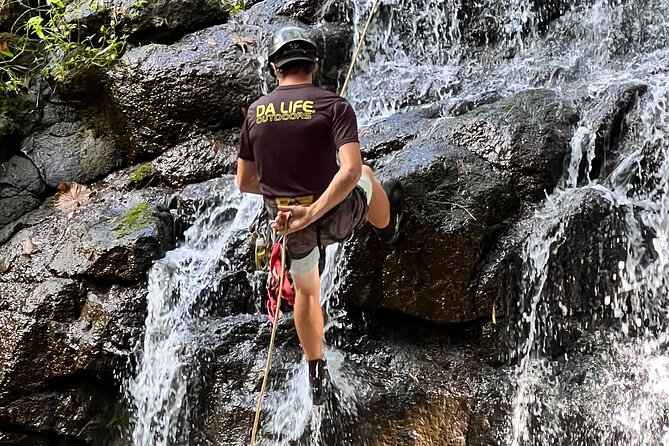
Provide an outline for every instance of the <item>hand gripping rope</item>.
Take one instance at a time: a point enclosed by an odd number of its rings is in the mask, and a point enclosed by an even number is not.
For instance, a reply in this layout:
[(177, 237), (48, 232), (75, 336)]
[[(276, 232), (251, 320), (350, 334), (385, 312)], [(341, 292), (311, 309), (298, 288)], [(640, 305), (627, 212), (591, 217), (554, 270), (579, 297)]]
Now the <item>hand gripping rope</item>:
[[(272, 353), (276, 335), (281, 304), (282, 294), (284, 284), (286, 260), (285, 250), (288, 235), (287, 234), (284, 238), (281, 250), (281, 275), (279, 291), (276, 305), (272, 330), (268, 352), (264, 373), (264, 376), (256, 408), (255, 417), (250, 445), (254, 446), (256, 442), (256, 438), (258, 429), (263, 400), (266, 389), (270, 368)], [(343, 98), (362, 46), (373, 16), (376, 10), (379, 0), (375, 0), (372, 7), (356, 48), (353, 54), (349, 68), (343, 85), (340, 91), (340, 94)], [(288, 219), (285, 226), (288, 227)]]

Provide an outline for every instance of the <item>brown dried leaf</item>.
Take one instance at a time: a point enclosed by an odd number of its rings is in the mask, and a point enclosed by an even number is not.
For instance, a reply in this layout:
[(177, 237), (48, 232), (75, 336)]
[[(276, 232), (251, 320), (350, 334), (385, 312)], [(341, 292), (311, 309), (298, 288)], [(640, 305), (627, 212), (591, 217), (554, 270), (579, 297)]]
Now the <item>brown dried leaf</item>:
[(84, 205), (88, 202), (91, 192), (87, 187), (74, 182), (68, 182), (66, 183), (62, 183), (58, 185), (59, 192), (56, 195), (54, 201), (56, 206), (62, 211), (68, 215), (68, 218), (72, 218), (78, 207)]
[(252, 39), (240, 36), (234, 36), (233, 39), (233, 44), (240, 47), (245, 53), (250, 51), (250, 49), (255, 47), (256, 46), (256, 42)]
[(0, 43), (0, 52), (8, 52), (10, 51), (9, 46), (7, 41)]
[(28, 236), (23, 242), (22, 246), (24, 254), (29, 256), (38, 251), (39, 251), (39, 247), (40, 243), (35, 242)]

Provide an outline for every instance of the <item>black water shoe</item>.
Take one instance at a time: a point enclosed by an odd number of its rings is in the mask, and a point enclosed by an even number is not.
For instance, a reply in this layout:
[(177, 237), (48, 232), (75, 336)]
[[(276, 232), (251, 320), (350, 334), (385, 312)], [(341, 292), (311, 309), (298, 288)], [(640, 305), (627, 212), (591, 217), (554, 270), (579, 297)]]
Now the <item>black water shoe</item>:
[(326, 401), (331, 388), (330, 377), (327, 368), (326, 361), (323, 359), (308, 361), (309, 369), (309, 377), (312, 399), (313, 404), (317, 406), (323, 405)]
[(388, 226), (382, 229), (375, 228), (375, 229), (382, 241), (388, 244), (394, 243), (398, 239), (400, 226), (403, 216), (403, 199), (404, 197), (403, 188), (400, 182), (394, 179), (390, 179), (383, 182), (381, 186), (386, 193), (387, 194), (390, 206), (390, 221)]

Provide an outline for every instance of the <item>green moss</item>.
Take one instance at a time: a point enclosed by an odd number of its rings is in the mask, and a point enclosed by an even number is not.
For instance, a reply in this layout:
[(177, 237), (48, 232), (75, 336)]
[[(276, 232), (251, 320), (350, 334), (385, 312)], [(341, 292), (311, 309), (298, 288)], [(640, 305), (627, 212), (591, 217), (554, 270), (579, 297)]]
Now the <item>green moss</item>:
[(131, 183), (137, 184), (142, 182), (154, 173), (153, 167), (149, 162), (138, 165), (133, 172), (130, 178)]
[(148, 204), (144, 202), (139, 204), (127, 211), (125, 215), (123, 215), (118, 223), (114, 226), (113, 231), (117, 237), (123, 237), (142, 229), (146, 228), (155, 218)]

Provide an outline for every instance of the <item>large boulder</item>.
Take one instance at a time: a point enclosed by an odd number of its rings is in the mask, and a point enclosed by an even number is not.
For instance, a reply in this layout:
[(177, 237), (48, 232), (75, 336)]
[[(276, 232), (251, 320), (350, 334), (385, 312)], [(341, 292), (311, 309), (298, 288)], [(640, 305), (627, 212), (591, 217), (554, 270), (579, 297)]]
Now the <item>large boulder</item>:
[(59, 183), (70, 182), (88, 183), (105, 175), (121, 165), (123, 158), (112, 136), (100, 131), (98, 127), (88, 124), (82, 120), (78, 112), (72, 108), (64, 105), (50, 103), (45, 107), (41, 124), (44, 129), (34, 133), (23, 141), (22, 149), (38, 168), (46, 184), (55, 188)]
[(470, 286), (479, 261), (480, 252), (486, 249), (492, 233), (519, 208), (519, 199), (510, 183), (489, 164), (471, 152), (452, 145), (445, 136), (438, 137), (435, 132), (429, 139), (416, 139), (408, 143), (403, 149), (380, 160), (383, 166), (378, 172), (381, 178), (398, 178), (403, 183), (406, 195), (404, 219), (400, 238), (393, 248), (382, 245), (373, 231), (363, 231), (348, 244), (345, 292), (349, 299), (366, 306), (381, 306), (438, 322), (460, 322), (474, 319), (484, 315), (475, 303)]
[[(624, 305), (625, 298), (616, 298), (622, 271), (620, 266), (627, 258), (627, 245), (621, 235), (625, 233), (627, 209), (617, 207), (605, 194), (589, 189), (573, 189), (562, 193), (543, 209), (526, 213), (497, 242), (481, 266), (476, 284), (476, 294), (478, 302), (494, 302), (500, 320), (513, 329), (503, 336), (504, 342), (497, 346), (502, 357), (515, 350), (527, 338), (528, 322), (522, 312), (528, 312), (537, 293), (541, 293), (537, 305), (541, 314), (535, 330), (536, 343), (542, 354), (551, 355), (562, 354), (583, 334), (580, 322), (583, 315), (588, 320), (595, 314), (600, 314), (599, 320), (618, 312), (617, 305)], [(522, 276), (521, 272), (533, 268), (539, 277)]]
[[(132, 159), (152, 157), (163, 152), (168, 148), (191, 138), (194, 134), (242, 125), (244, 108), (261, 95), (269, 80), (261, 62), (267, 39), (272, 32), (279, 27), (293, 22), (263, 15), (255, 11), (240, 13), (240, 18), (235, 22), (209, 28), (189, 35), (173, 45), (147, 45), (130, 50), (107, 73), (111, 95), (125, 122), (129, 136), (128, 156)], [(315, 40), (325, 48), (349, 48), (341, 43), (350, 38), (350, 32), (339, 26), (331, 25), (312, 30)], [(322, 73), (327, 79), (338, 78), (338, 69), (347, 57), (336, 57), (337, 51), (323, 63)]]
[(568, 104), (558, 98), (554, 92), (547, 90), (528, 90), (490, 105), (480, 107), (458, 119), (457, 124), (452, 136), (455, 142), (484, 158), (498, 170), (511, 179), (520, 196), (524, 199), (533, 202), (540, 201), (555, 188), (563, 173), (567, 156), (570, 152), (570, 142), (574, 127), (578, 121), (578, 116)]
[(5, 226), (20, 217), (27, 212), (37, 207), (42, 201), (41, 195), (45, 188), (45, 185), (36, 166), (27, 158), (19, 156), (14, 156), (6, 162), (0, 164), (0, 227)]
[(180, 187), (188, 184), (197, 183), (213, 179), (222, 175), (235, 173), (239, 146), (240, 129), (231, 129), (223, 132), (219, 135), (214, 135), (197, 137), (180, 144), (165, 152), (151, 163), (152, 170), (162, 179), (174, 187)]
[[(145, 305), (143, 289), (116, 286), (95, 288), (83, 282), (52, 278), (38, 284), (23, 284), (15, 282), (0, 282), (1, 291), (0, 312), (4, 343), (0, 352), (0, 406), (31, 390), (51, 385), (51, 381), (62, 380), (79, 373), (111, 377), (114, 368), (126, 361), (142, 332)], [(52, 390), (60, 390), (56, 382)], [(87, 293), (85, 287), (91, 287)]]
[(399, 178), (405, 186), (405, 217), (400, 238), (392, 249), (382, 246), (372, 231), (361, 231), (347, 246), (347, 269), (344, 282), (345, 292), (353, 302), (367, 306), (380, 306), (439, 322), (462, 322), (490, 315), (495, 300), (482, 300), (474, 293), (477, 270), (499, 235), (518, 215), (521, 199), (537, 202), (556, 186), (565, 163), (576, 113), (549, 91), (531, 90), (489, 105), (484, 105), (459, 117), (435, 118), (431, 107), (406, 111), (371, 125), (361, 131), (363, 152), (372, 162), (381, 178)]
[[(173, 246), (172, 218), (167, 209), (169, 198), (163, 191), (155, 188), (148, 188), (130, 193), (103, 185), (96, 189), (90, 203), (79, 209), (71, 219), (55, 208), (53, 201), (49, 199), (35, 212), (41, 216), (32, 226), (25, 227), (24, 221), (7, 227), (14, 231), (9, 241), (0, 248), (0, 281), (10, 281), (23, 282), (31, 280), (41, 280), (52, 275), (65, 278), (87, 278), (109, 282), (136, 283), (145, 279), (146, 272), (155, 259)], [(28, 240), (38, 248), (26, 251), (25, 245)]]
[[(488, 369), (476, 359), (467, 341), (454, 341), (450, 348), (443, 348), (442, 333), (433, 326), (380, 313), (363, 323), (357, 316), (337, 321), (347, 328), (328, 333), (338, 338), (338, 349), (326, 351), (331, 376), (337, 392), (322, 409), (327, 414), (317, 423), (318, 411), (311, 409), (307, 370), (290, 318), (283, 318), (279, 328), (260, 424), (259, 438), (275, 443), (356, 445), (417, 444), (467, 444), (470, 426), (486, 415), (473, 412), (474, 402), (481, 390), (481, 377)], [(248, 444), (271, 325), (246, 315), (210, 321), (206, 333), (207, 345), (201, 345), (197, 362), (203, 364), (199, 388), (196, 444), (205, 446), (219, 444), (239, 445)], [(490, 439), (481, 432), (479, 440)]]
[(86, 0), (76, 0), (67, 4), (65, 18), (68, 22), (81, 24), (91, 30), (97, 30), (102, 26), (108, 26), (113, 20), (116, 24), (117, 32), (121, 34), (127, 34), (133, 40), (169, 41), (182, 36), (187, 33), (225, 22), (229, 15), (227, 1), (213, 0), (188, 0), (176, 2), (165, 0), (99, 0), (93, 3)]

